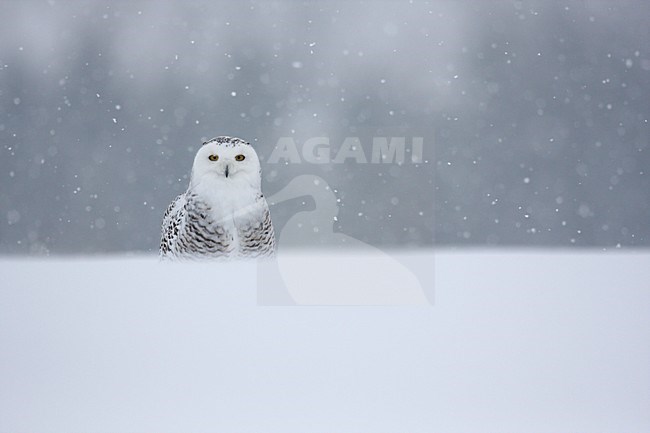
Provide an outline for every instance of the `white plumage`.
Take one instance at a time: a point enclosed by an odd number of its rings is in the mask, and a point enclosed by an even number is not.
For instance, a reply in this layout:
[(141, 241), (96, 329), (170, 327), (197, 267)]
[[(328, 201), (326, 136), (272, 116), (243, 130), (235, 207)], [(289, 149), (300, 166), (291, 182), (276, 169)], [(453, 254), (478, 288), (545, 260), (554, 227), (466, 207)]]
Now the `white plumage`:
[(200, 258), (250, 258), (272, 256), (275, 250), (275, 238), (268, 205), (261, 191), (261, 168), (256, 152), (249, 143), (238, 138), (222, 136), (206, 141), (196, 154), (188, 190), (179, 196), (170, 204), (163, 219), (160, 255), (165, 259)]

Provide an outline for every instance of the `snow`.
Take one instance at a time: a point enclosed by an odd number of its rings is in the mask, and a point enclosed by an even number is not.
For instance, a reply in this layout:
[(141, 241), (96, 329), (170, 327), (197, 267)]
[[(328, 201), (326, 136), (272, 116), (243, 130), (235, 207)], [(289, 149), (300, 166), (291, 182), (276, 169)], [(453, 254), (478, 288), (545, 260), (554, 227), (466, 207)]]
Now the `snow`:
[(550, 432), (650, 431), (650, 379), (650, 272), (648, 252), (469, 251), (422, 253), (420, 257), (435, 262), (435, 297), (433, 305), (414, 307), (315, 307), (259, 306), (256, 263), (215, 263), (163, 264), (151, 256), (120, 257), (24, 259), (4, 257), (0, 267), (0, 432), (109, 432), (306, 432), (356, 431), (379, 432)]

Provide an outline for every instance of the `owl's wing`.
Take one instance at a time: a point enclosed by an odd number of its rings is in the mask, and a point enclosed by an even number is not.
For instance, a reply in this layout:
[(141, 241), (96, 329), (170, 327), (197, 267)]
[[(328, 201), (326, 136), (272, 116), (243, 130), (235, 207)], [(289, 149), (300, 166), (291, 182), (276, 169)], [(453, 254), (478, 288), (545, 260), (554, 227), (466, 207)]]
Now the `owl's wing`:
[(195, 256), (212, 257), (226, 257), (231, 255), (236, 248), (232, 231), (226, 221), (218, 220), (213, 219), (213, 210), (210, 204), (202, 200), (195, 194), (188, 191), (186, 194), (186, 203), (183, 205), (185, 214), (184, 223), (180, 230), (181, 238), (177, 249), (184, 254), (188, 253)]
[(275, 252), (275, 236), (268, 205), (261, 193), (256, 202), (257, 211), (254, 213), (254, 217), (246, 220), (246, 223), (237, 227), (239, 239), (240, 254), (245, 257), (266, 257), (273, 256)]
[(172, 255), (175, 248), (177, 239), (180, 235), (182, 225), (185, 219), (186, 194), (181, 194), (170, 204), (165, 213), (163, 219), (161, 232), (160, 253), (162, 258)]

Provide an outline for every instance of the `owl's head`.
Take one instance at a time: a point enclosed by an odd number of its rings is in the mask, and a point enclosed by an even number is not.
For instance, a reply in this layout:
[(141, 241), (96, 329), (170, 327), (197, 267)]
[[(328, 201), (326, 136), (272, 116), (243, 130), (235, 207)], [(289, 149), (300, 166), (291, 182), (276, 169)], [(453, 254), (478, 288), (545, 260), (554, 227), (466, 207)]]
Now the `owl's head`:
[(243, 185), (244, 184), (259, 188), (260, 184), (260, 163), (257, 155), (251, 144), (239, 138), (224, 136), (219, 136), (204, 142), (195, 157), (192, 172), (192, 183), (196, 184), (206, 179), (220, 180), (224, 182)]

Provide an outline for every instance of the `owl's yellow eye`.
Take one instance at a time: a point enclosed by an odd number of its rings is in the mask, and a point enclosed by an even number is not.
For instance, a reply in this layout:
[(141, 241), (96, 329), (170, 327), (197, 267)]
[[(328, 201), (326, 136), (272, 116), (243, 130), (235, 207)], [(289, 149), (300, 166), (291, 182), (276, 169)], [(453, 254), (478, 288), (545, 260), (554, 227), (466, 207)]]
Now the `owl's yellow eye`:
[(237, 161), (243, 161), (245, 158), (245, 156), (241, 154), (237, 155), (235, 157), (236, 162)]
[(209, 160), (212, 161), (217, 161), (219, 159), (218, 155), (209, 155)]

